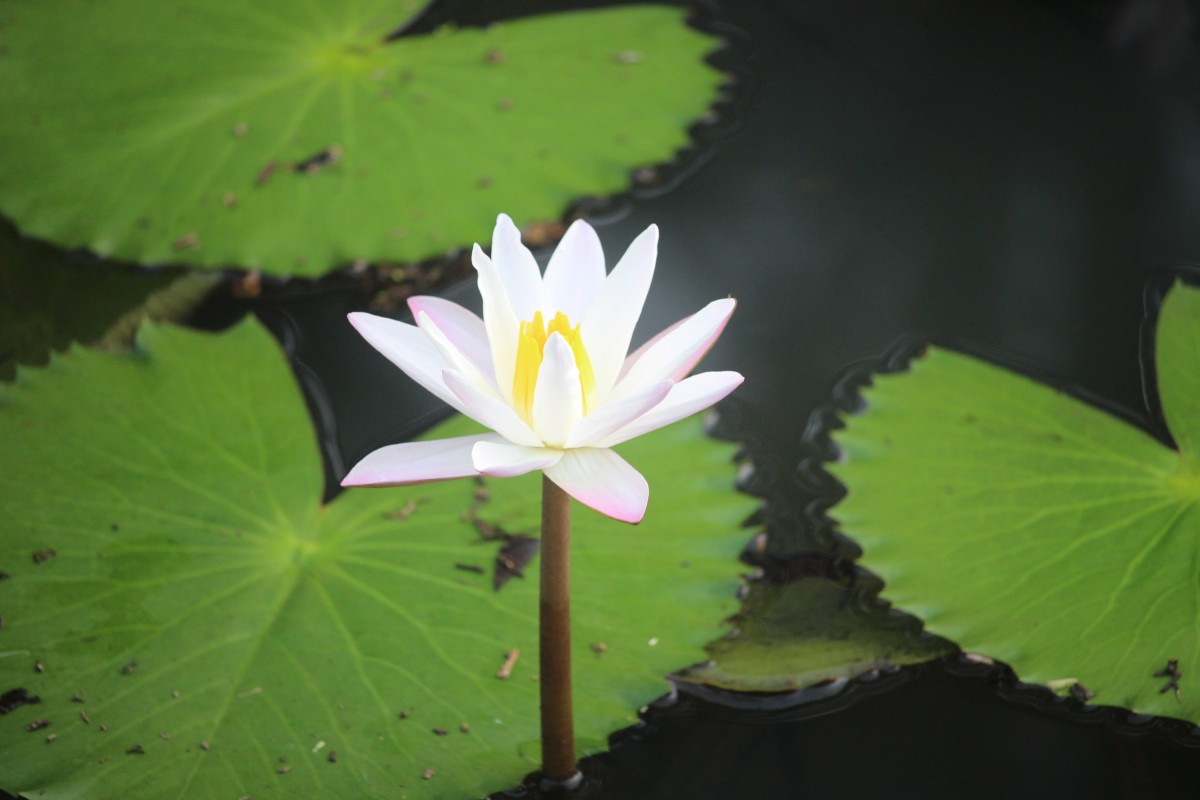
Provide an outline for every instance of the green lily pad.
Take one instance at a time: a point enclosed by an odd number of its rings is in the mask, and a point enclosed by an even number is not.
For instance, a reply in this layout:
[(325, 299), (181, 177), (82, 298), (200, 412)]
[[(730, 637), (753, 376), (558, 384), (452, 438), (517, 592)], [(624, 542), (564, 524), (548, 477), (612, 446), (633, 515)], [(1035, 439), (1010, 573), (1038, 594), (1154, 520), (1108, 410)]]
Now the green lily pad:
[(179, 262), (208, 267), (239, 265), (284, 274), (317, 275), (354, 260), (418, 260), (489, 239), (497, 211), (506, 210), (521, 221), (557, 219), (574, 199), (626, 190), (633, 168), (668, 161), (690, 141), (686, 129), (712, 105), (724, 76), (702, 61), (718, 41), (685, 25), (682, 8), (636, 7), (555, 14), (469, 29), (388, 38), (420, 9), (414, 0), (354, 0), (298, 7), (291, 0), (115, 1), (98, 4), (61, 0), (8, 0), (0, 12), (0, 207), (26, 234), (142, 263)]
[[(913, 361), (907, 374), (880, 375), (864, 394), (866, 412), (848, 417), (846, 429), (833, 434), (844, 459), (830, 467), (848, 489), (847, 498), (830, 512), (864, 548), (864, 564), (885, 579), (884, 597), (926, 621), (928, 629), (972, 651), (1008, 662), (1023, 680), (1066, 691), (1079, 682), (1100, 703), (1200, 723), (1200, 694), (1191, 683), (1200, 675), (1200, 572), (1200, 466), (1200, 290), (1177, 284), (1161, 304), (1154, 347), (1162, 412), (1178, 449), (1171, 449), (1146, 432), (1052, 388), (968, 357), (935, 347)], [(1171, 681), (1169, 661), (1182, 676), (1177, 693)]]
[[(0, 391), (0, 512), (0, 612), (0, 692), (21, 689), (42, 701), (0, 716), (0, 787), (29, 796), (152, 798), (322, 797), (327, 798), (472, 797), (511, 785), (537, 766), (536, 569), (494, 591), (490, 574), (499, 543), (483, 539), (466, 512), (513, 533), (536, 533), (539, 511), (538, 476), (490, 482), (485, 503), (471, 481), (348, 492), (322, 507), (322, 470), (311, 422), (284, 357), (266, 331), (249, 320), (221, 336), (154, 326), (143, 329), (135, 352), (126, 356), (77, 348), (42, 369), (24, 370)], [(667, 690), (664, 673), (701, 657), (703, 645), (735, 607), (736, 561), (749, 502), (732, 490), (731, 448), (704, 438), (696, 419), (629, 443), (623, 453), (643, 470), (653, 489), (646, 523), (628, 527), (578, 507), (574, 516), (576, 715), (581, 752), (603, 748), (606, 734), (635, 721), (637, 707)], [(460, 418), (433, 432), (438, 436), (462, 435), (468, 426)], [(521, 653), (507, 681), (496, 674), (513, 649)]]
[(821, 578), (807, 577), (781, 584), (753, 582), (735, 621), (736, 631), (708, 645), (710, 661), (685, 669), (674, 676), (677, 680), (732, 690), (754, 692), (791, 691), (839, 679), (856, 677), (867, 672), (931, 660), (954, 650), (948, 643), (930, 636), (919, 636), (898, 618), (885, 618), (858, 607), (853, 599), (855, 590), (841, 583)]

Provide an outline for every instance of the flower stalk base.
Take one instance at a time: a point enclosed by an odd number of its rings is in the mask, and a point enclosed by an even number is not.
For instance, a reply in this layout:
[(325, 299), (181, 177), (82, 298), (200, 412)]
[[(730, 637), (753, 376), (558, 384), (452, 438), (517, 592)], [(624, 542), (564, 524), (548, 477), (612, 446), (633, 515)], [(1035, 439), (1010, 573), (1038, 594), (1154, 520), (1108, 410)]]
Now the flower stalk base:
[(547, 780), (558, 783), (570, 783), (578, 773), (574, 747), (571, 665), (570, 601), (569, 594), (570, 496), (544, 475), (540, 557), (540, 596), (539, 679), (541, 707), (541, 730), (543, 773)]

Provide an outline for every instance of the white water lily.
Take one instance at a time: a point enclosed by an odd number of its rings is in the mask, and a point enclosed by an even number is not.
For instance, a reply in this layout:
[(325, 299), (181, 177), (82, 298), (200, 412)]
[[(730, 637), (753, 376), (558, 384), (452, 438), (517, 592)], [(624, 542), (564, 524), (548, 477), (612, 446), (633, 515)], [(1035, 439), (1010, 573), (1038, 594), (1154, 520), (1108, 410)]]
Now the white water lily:
[(495, 433), (386, 446), (364, 457), (343, 480), (342, 486), (392, 486), (479, 475), (509, 477), (539, 470), (575, 499), (614, 519), (636, 524), (644, 516), (650, 490), (643, 476), (609, 448), (707, 408), (733, 391), (744, 379), (737, 372), (709, 372), (686, 377), (719, 336), (737, 304), (732, 298), (717, 300), (659, 333), (632, 354), (626, 355), (655, 270), (658, 230), (654, 225), (638, 236), (608, 275), (598, 236), (586, 222), (576, 221), (567, 231), (542, 274), (508, 215), (498, 216), (490, 259), (476, 244), (472, 257), (483, 302), (483, 319), (457, 304), (436, 297), (418, 296), (408, 300), (416, 326), (364, 313), (350, 313), (349, 320), (370, 344), (423, 387)]

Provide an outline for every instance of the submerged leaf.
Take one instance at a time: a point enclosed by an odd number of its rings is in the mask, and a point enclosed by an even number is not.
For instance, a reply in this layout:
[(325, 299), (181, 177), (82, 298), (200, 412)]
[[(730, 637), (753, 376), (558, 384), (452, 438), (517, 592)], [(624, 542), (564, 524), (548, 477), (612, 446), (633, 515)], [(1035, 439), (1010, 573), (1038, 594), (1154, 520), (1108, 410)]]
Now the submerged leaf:
[(670, 161), (690, 141), (685, 128), (711, 105), (724, 76), (702, 61), (717, 41), (684, 25), (682, 8), (634, 7), (554, 14), (488, 26), (390, 38), (420, 7), (414, 0), (346, 0), (298, 5), (290, 0), (171, 2), (136, 0), (84, 3), (73, 0), (7, 0), (0, 9), (0, 209), (28, 234), (142, 263), (179, 262), (208, 267), (239, 265), (284, 274), (316, 275), (356, 260), (418, 260), (487, 239), (497, 209), (511, 209), (522, 221), (558, 219), (574, 199), (626, 190), (634, 168)]
[(1049, 387), (962, 355), (932, 347), (903, 374), (880, 375), (864, 394), (866, 412), (848, 417), (846, 430), (834, 433), (844, 460), (829, 467), (850, 491), (831, 513), (864, 548), (864, 564), (885, 579), (884, 597), (926, 621), (928, 629), (970, 650), (1008, 662), (1022, 680), (1094, 696), (1094, 702), (1200, 722), (1200, 571), (1200, 461), (1200, 290), (1177, 283), (1160, 307), (1155, 347), (1162, 412), (1179, 449), (1170, 449), (1143, 431)]
[[(164, 327), (145, 328), (132, 356), (77, 349), (41, 370), (23, 370), (13, 386), (0, 388), (0, 497), (2, 637), (0, 688), (22, 687), (41, 704), (14, 708), (0, 720), (0, 788), (29, 795), (146, 798), (316, 797), (333, 798), (471, 797), (512, 784), (537, 766), (537, 571), (495, 593), (487, 574), (460, 566), (487, 563), (497, 544), (483, 541), (470, 522), (479, 498), (471, 481), (345, 493), (323, 508), (321, 464), (306, 407), (278, 346), (260, 326), (250, 321), (218, 337)], [(730, 449), (706, 439), (690, 419), (623, 448), (656, 485), (649, 518), (636, 528), (578, 509), (574, 519), (574, 597), (580, 750), (602, 749), (606, 733), (634, 722), (636, 708), (666, 690), (663, 674), (696, 658), (734, 606), (736, 555), (748, 502), (731, 491)], [(536, 529), (539, 516), (537, 480), (511, 479), (490, 484), (485, 514), (511, 530)], [(431, 435), (464, 435), (468, 425), (456, 419)], [(496, 677), (509, 656), (509, 678)], [(47, 731), (25, 731), (45, 719)], [(602, 657), (588, 645), (607, 643)]]

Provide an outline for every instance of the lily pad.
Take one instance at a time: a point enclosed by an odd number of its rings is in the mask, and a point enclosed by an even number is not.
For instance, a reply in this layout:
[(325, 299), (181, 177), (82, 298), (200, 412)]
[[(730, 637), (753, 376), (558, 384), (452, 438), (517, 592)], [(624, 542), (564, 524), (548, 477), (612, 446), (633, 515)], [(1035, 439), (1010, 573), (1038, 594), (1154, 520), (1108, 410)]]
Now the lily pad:
[(863, 590), (823, 578), (807, 577), (781, 584), (753, 582), (735, 621), (736, 631), (708, 645), (709, 661), (676, 673), (676, 680), (732, 690), (754, 692), (792, 691), (828, 682), (933, 659), (954, 650), (948, 643), (930, 636), (920, 636), (901, 618), (888, 618), (858, 606), (856, 599)]
[[(500, 543), (485, 540), (468, 517), (484, 520), (481, 529), (535, 534), (539, 513), (537, 476), (488, 483), (486, 496), (470, 481), (348, 492), (322, 507), (322, 467), (306, 407), (278, 346), (257, 323), (248, 321), (220, 336), (155, 326), (143, 329), (135, 353), (124, 356), (77, 348), (42, 369), (24, 370), (0, 392), (0, 481), (1, 579), (0, 692), (20, 689), (41, 700), (0, 715), (0, 787), (32, 797), (221, 798), (282, 796), (340, 798), (472, 797), (513, 784), (537, 766), (536, 570), (493, 591), (490, 571)], [(574, 597), (578, 735), (583, 753), (604, 747), (606, 734), (635, 721), (637, 707), (665, 691), (664, 673), (697, 658), (735, 606), (736, 563), (748, 501), (732, 491), (731, 447), (706, 439), (694, 418), (628, 444), (622, 452), (648, 476), (653, 493), (647, 522), (634, 528), (577, 508), (574, 535)], [(468, 425), (459, 418), (431, 435), (460, 435)], [(514, 649), (520, 653), (507, 681), (496, 674)]]
[(885, 579), (884, 597), (926, 621), (928, 629), (974, 652), (1008, 662), (1023, 681), (1094, 695), (1093, 702), (1200, 723), (1200, 693), (1191, 684), (1200, 673), (1200, 572), (1200, 465), (1200, 290), (1177, 283), (1161, 304), (1155, 337), (1158, 395), (1176, 450), (1130, 424), (1055, 389), (969, 357), (935, 347), (913, 361), (907, 374), (880, 375), (864, 394), (865, 412), (846, 418), (847, 429), (833, 434), (844, 458), (830, 468), (848, 489), (848, 496), (831, 512), (864, 548), (864, 564)]
[(0, 7), (0, 205), (24, 232), (68, 246), (144, 263), (179, 262), (208, 267), (239, 265), (279, 273), (315, 276), (354, 260), (418, 260), (487, 239), (498, 209), (524, 220), (558, 219), (574, 199), (628, 189), (632, 169), (669, 160), (690, 141), (686, 128), (713, 103), (724, 76), (702, 61), (718, 41), (685, 25), (681, 8), (635, 7), (553, 14), (469, 29), (390, 37), (420, 9), (414, 0), (347, 0), (299, 7), (289, 0), (115, 1), (98, 4), (59, 0), (11, 0)]

